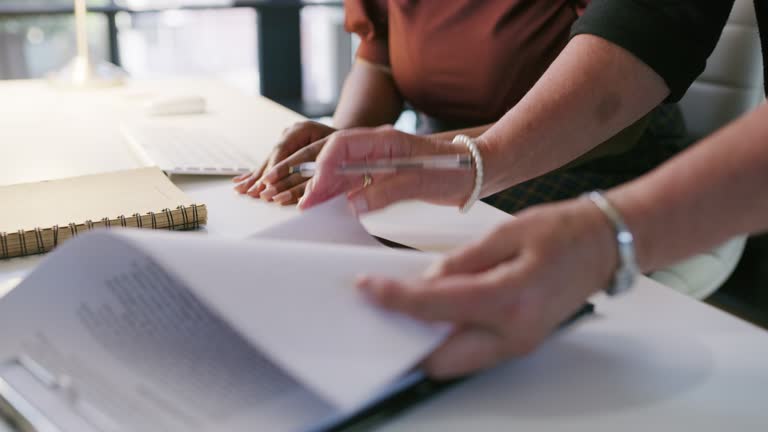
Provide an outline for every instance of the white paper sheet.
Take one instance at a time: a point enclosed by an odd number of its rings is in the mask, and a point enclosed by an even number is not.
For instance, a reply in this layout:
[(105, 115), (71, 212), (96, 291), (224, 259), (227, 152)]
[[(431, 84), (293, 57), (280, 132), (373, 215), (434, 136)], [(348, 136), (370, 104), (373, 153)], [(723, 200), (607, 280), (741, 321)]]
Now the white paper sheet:
[[(197, 424), (202, 429), (248, 430), (254, 423), (272, 430), (296, 430), (342, 413), (350, 413), (390, 387), (444, 338), (448, 328), (424, 324), (372, 306), (354, 289), (354, 281), (361, 272), (398, 277), (417, 276), (437, 257), (429, 254), (384, 248), (367, 233), (341, 198), (309, 211), (253, 240), (215, 238), (193, 234), (131, 230), (90, 233), (52, 253), (22, 284), (0, 303), (0, 359), (25, 352), (83, 383), (87, 395), (105, 406), (106, 416), (133, 429), (175, 431)], [(125, 405), (139, 415), (124, 417)], [(309, 243), (284, 238), (310, 238)], [(218, 417), (216, 425), (204, 419)]]
[(383, 247), (380, 243), (369, 234), (349, 207), (346, 197), (342, 195), (320, 205), (303, 212), (289, 220), (256, 233), (253, 237), (267, 239), (290, 240), (331, 244)]
[[(52, 254), (18, 287), (0, 302), (0, 359), (7, 360), (22, 355), (30, 357), (54, 373), (70, 376), (75, 389), (82, 399), (99, 409), (99, 415), (122, 427), (111, 431), (248, 431), (258, 424), (266, 430), (285, 431), (302, 430), (337, 411), (271, 362), (196, 298), (182, 282), (170, 276), (129, 238), (140, 234), (125, 232), (126, 238), (114, 233), (93, 233), (68, 243)], [(167, 234), (157, 241), (174, 242), (177, 237)], [(205, 247), (198, 247), (195, 254), (206, 255)], [(49, 412), (51, 419), (57, 419), (61, 413)]]
[(248, 242), (222, 239), (206, 239), (195, 236), (175, 236), (166, 233), (143, 232), (130, 234), (130, 239), (148, 251), (245, 337), (293, 376), (345, 412), (351, 411), (381, 391), (437, 346), (448, 330), (443, 326), (430, 326), (394, 313), (384, 311), (368, 303), (354, 287), (355, 277), (364, 273), (398, 277), (415, 277), (426, 269), (437, 256), (424, 253), (383, 248), (280, 241), (263, 239)]

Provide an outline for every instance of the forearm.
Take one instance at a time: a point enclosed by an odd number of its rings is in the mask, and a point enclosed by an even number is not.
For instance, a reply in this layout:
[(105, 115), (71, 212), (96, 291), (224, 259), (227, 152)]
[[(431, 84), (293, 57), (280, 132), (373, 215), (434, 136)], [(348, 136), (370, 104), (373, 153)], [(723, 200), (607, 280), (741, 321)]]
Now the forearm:
[(453, 139), (456, 135), (462, 134), (474, 138), (481, 136), (483, 134), (495, 124), (493, 123), (488, 124), (476, 127), (457, 130), (453, 130), (444, 132), (437, 133), (429, 135), (431, 137), (435, 139), (445, 141), (449, 141)]
[(334, 127), (341, 129), (356, 127), (370, 127), (393, 123), (398, 117), (402, 109), (403, 101), (395, 85), (392, 75), (383, 68), (358, 59), (353, 65), (345, 81), (333, 121)]
[(581, 35), (573, 38), (560, 55), (526, 96), (498, 122), (481, 136), (481, 148), (486, 160), (486, 179), (483, 196), (489, 195), (558, 168), (575, 159), (639, 119), (662, 101), (669, 91), (663, 79), (650, 68), (627, 51), (603, 39), (589, 35)]
[(762, 231), (768, 229), (768, 129), (768, 106), (764, 105), (754, 112), (711, 136), (644, 177), (610, 191), (607, 196), (621, 212), (635, 236), (639, 263), (644, 271), (658, 268), (716, 245), (737, 234)]

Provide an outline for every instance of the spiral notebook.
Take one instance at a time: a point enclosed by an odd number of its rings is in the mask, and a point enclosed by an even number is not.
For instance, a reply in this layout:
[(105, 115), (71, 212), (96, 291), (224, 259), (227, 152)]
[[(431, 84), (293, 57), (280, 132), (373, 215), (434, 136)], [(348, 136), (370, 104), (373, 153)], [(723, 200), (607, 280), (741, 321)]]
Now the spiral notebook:
[(127, 227), (174, 230), (194, 229), (207, 221), (206, 206), (195, 202), (174, 185), (159, 168), (152, 167), (49, 181), (13, 185), (0, 187), (0, 202), (4, 203), (0, 218), (0, 259), (48, 252), (60, 243), (91, 229), (118, 227)]

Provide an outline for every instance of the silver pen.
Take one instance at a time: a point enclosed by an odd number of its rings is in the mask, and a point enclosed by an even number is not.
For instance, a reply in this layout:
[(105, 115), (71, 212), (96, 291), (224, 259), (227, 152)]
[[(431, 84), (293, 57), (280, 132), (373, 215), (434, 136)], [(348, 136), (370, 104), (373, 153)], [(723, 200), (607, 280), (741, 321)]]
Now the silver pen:
[[(341, 164), (337, 170), (337, 173), (346, 174), (380, 174), (393, 173), (402, 170), (424, 169), (447, 170), (467, 170), (472, 169), (472, 159), (470, 155), (442, 155), (438, 156), (423, 156), (407, 158), (397, 158), (376, 160), (364, 162), (345, 162)], [(289, 167), (289, 174), (300, 174), (304, 177), (311, 177), (315, 174), (317, 167), (316, 162), (309, 162)]]

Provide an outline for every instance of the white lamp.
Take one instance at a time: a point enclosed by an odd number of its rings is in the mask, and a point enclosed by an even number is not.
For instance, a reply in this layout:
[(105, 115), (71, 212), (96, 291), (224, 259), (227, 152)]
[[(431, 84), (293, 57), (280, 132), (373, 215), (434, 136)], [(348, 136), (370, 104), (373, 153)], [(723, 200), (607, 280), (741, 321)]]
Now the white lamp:
[(122, 85), (127, 75), (123, 69), (111, 63), (102, 61), (94, 63), (91, 58), (89, 50), (87, 30), (87, 11), (86, 0), (74, 0), (75, 22), (77, 49), (77, 54), (65, 67), (49, 76), (52, 83), (59, 85), (82, 87), (105, 87)]

